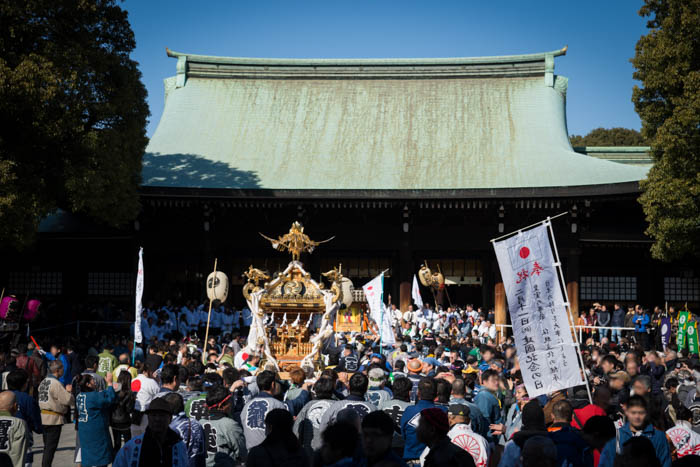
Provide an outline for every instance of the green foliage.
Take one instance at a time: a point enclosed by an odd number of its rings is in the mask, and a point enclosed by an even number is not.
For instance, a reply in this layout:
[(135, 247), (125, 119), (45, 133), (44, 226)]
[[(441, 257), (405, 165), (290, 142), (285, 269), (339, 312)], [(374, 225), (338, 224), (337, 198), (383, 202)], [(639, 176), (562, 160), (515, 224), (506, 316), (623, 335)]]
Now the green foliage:
[(649, 224), (647, 232), (654, 240), (652, 256), (665, 260), (673, 260), (689, 255), (700, 256), (700, 0), (646, 0), (639, 14), (648, 18), (649, 33), (641, 37), (636, 46), (636, 54), (632, 61), (636, 69), (634, 76), (643, 86), (635, 86), (632, 99), (642, 120), (642, 135), (651, 142), (654, 163), (647, 180), (642, 183), (643, 194), (639, 197)]
[(591, 131), (586, 136), (576, 135), (571, 135), (570, 138), (571, 145), (575, 147), (580, 146), (646, 146), (646, 143), (640, 132), (633, 129), (629, 129), (620, 127), (610, 129), (602, 128), (597, 128)]
[(128, 57), (136, 44), (126, 13), (112, 0), (0, 0), (0, 155), (0, 239), (5, 245), (22, 246), (31, 242), (40, 220), (57, 209), (84, 214), (101, 223), (117, 227), (134, 219), (139, 209), (138, 188), (140, 184), (141, 160), (147, 142), (145, 131), (148, 114), (146, 93), (137, 64)]

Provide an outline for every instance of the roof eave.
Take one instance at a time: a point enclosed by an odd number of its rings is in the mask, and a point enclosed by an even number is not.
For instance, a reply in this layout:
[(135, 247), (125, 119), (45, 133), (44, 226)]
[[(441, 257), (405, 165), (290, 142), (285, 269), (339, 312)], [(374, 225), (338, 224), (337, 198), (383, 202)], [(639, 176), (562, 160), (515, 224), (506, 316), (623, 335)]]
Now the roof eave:
[(500, 199), (609, 196), (640, 193), (639, 181), (630, 181), (617, 183), (558, 187), (494, 188), (467, 189), (385, 190), (370, 189), (366, 190), (290, 189), (240, 189), (155, 186), (141, 186), (141, 195), (145, 197), (171, 197), (175, 198), (190, 197), (215, 198), (282, 199), (342, 199), (387, 200), (410, 199)]
[(531, 54), (477, 57), (420, 58), (393, 58), (387, 59), (365, 58), (341, 58), (337, 59), (303, 58), (267, 58), (211, 56), (185, 53), (173, 51), (166, 47), (166, 52), (169, 57), (177, 58), (185, 57), (188, 62), (206, 64), (228, 65), (297, 67), (302, 66), (310, 67), (337, 66), (427, 66), (456, 65), (497, 64), (519, 63), (524, 62), (543, 61), (548, 57), (555, 57), (565, 55), (568, 49), (568, 45), (558, 50)]

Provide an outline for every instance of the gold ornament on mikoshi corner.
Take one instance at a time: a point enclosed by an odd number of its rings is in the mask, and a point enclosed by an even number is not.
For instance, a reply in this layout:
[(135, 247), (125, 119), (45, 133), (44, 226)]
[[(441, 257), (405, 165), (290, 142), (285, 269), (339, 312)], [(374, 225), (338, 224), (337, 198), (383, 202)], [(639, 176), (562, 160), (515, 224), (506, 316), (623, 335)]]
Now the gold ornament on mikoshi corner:
[(316, 242), (312, 240), (304, 232), (304, 227), (296, 220), (290, 228), (289, 232), (275, 239), (269, 237), (261, 233), (260, 234), (262, 237), (271, 242), (272, 247), (280, 251), (288, 251), (292, 256), (292, 261), (298, 261), (302, 252), (312, 253), (314, 248), (321, 244), (332, 240), (335, 236), (325, 240)]
[(260, 281), (266, 281), (270, 279), (270, 276), (265, 272), (250, 265), (248, 270), (242, 274), (247, 278), (249, 282), (243, 287), (242, 294), (246, 300), (250, 300), (250, 295), (260, 290), (261, 290)]

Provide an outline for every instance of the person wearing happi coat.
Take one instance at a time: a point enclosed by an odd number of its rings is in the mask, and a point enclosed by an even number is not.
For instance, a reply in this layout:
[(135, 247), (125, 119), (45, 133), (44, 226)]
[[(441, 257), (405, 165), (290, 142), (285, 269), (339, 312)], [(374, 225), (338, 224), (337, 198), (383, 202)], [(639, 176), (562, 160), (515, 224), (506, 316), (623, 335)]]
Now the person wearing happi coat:
[[(95, 381), (92, 376), (84, 374), (80, 376), (81, 393), (76, 397), (76, 407), (79, 439), (81, 448), (80, 457), (80, 462), (83, 467), (100, 466), (105, 466), (111, 463), (113, 458), (113, 448), (109, 425), (111, 409), (118, 399), (114, 388), (110, 385), (105, 391), (95, 391)], [(107, 378), (111, 383), (111, 372)], [(117, 382), (115, 386), (122, 386)]]

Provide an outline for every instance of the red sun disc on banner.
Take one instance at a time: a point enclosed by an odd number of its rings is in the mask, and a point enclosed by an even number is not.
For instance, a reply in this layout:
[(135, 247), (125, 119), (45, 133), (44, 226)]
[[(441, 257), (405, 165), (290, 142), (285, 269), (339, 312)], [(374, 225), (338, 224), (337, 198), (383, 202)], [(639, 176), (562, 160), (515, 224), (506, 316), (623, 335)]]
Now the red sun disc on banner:
[(524, 259), (528, 257), (530, 253), (530, 252), (529, 248), (525, 247), (522, 247), (519, 251), (519, 256)]

